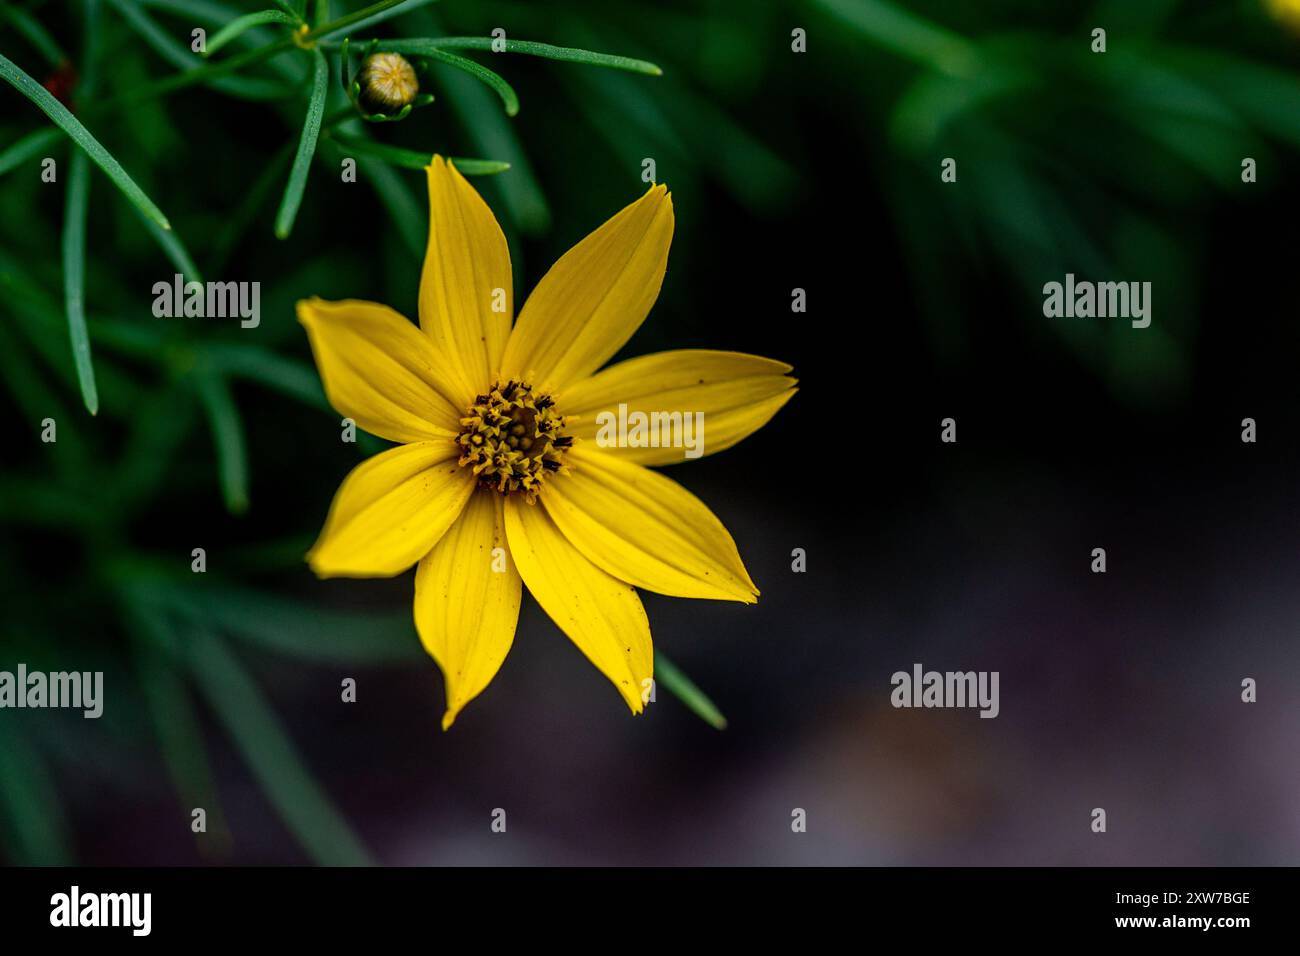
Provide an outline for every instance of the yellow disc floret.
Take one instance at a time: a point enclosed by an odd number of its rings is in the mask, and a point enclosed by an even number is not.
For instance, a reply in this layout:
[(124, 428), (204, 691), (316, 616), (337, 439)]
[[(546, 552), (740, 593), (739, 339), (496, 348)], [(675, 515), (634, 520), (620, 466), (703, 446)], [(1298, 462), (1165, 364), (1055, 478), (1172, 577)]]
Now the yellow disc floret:
[(462, 449), (459, 465), (473, 469), (481, 486), (491, 488), (503, 494), (521, 493), (532, 504), (548, 473), (562, 471), (565, 452), (574, 440), (562, 432), (566, 421), (556, 413), (553, 401), (549, 395), (537, 395), (528, 383), (509, 381), (495, 386), (486, 394), (478, 396), (461, 423), (464, 427), (458, 439)]

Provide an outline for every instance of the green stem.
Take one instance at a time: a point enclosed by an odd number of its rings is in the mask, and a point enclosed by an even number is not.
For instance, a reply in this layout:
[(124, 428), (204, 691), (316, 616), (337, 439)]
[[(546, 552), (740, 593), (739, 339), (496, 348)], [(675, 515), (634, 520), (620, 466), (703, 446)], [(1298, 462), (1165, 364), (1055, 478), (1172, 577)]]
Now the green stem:
[(326, 35), (346, 28), (374, 16), (402, 3), (407, 0), (380, 0), (378, 2), (325, 24), (316, 27), (307, 32), (301, 39), (306, 42), (318, 39)]
[[(430, 165), (432, 155), (376, 142), (362, 137), (334, 134), (330, 136), (340, 147), (376, 158), (394, 166), (422, 170)], [(447, 157), (463, 175), (491, 175), (510, 170), (510, 163), (493, 160)]]
[(163, 96), (194, 85), (210, 81), (262, 61), (292, 48), (295, 44), (291, 38), (286, 38), (255, 50), (248, 51), (214, 63), (209, 63), (171, 76), (159, 82), (143, 86), (101, 103), (93, 112), (106, 111), (129, 105), (138, 101), (156, 96)]
[(502, 52), (525, 54), (551, 59), (617, 69), (653, 76), (662, 76), (662, 68), (648, 61), (573, 48), (560, 47), (538, 42), (506, 39), (500, 40), (490, 37), (438, 37), (403, 40), (379, 41), (378, 49), (383, 51), (433, 56), (435, 50), (468, 49), (497, 51), (498, 45)]

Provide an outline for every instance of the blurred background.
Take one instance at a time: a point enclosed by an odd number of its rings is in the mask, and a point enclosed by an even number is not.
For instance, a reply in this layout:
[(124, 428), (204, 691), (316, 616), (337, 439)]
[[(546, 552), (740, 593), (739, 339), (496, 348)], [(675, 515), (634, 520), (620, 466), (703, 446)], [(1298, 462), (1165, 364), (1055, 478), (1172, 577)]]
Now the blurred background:
[[(307, 57), (294, 48), (219, 80), (167, 90), (169, 79), (197, 66), (188, 38), (271, 4), (246, 0), (6, 0), (0, 4), (0, 53), (62, 97), (173, 223), (166, 243), (97, 169), (91, 168), (84, 247), (85, 301), (100, 408), (92, 418), (79, 389), (65, 312), (71, 143), (9, 85), (0, 88), (0, 412), (6, 428), (0, 484), (0, 669), (104, 670), (105, 713), (0, 710), (0, 857), (24, 864), (1294, 864), (1300, 851), (1300, 623), (1294, 213), (1300, 185), (1300, 4), (1284, 2), (943, 3), (840, 0), (423, 4), (358, 36), (506, 35), (653, 61), (664, 76), (463, 50), (507, 78), (523, 103), (516, 117), (475, 77), (438, 63), (424, 77), (436, 100), (399, 123), (348, 122), (331, 131), (405, 149), (510, 162), (509, 172), (475, 178), (512, 244), (518, 302), (563, 251), (641, 192), (645, 157), (674, 192), (677, 229), (662, 297), (624, 355), (688, 346), (743, 350), (792, 362), (802, 391), (766, 428), (735, 448), (670, 470), (725, 521), (763, 594), (757, 607), (645, 597), (655, 641), (714, 701), (730, 722), (718, 732), (666, 693), (639, 719), (528, 597), (511, 655), (490, 688), (442, 733), (442, 680), (411, 626), (412, 574), (390, 581), (317, 581), (302, 561), (344, 473), (383, 442), (341, 443), (291, 306), (302, 296), (373, 298), (414, 316), (426, 219), (421, 172), (361, 155), (357, 183), (340, 182), (338, 143), (323, 139), (292, 234), (277, 240), (272, 227), (307, 104)], [(152, 316), (153, 288), (187, 262), (206, 279), (261, 282), (261, 324)], [(891, 708), (891, 673), (925, 668), (1000, 671), (1001, 714)], [(1043, 317), (1042, 285), (1065, 277), (1152, 282), (1152, 323)], [(267, 23), (230, 43), (228, 57), (284, 40), (286, 27)], [(1107, 548), (1108, 573), (1089, 573), (1093, 547)], [(942, 418), (957, 419), (957, 444), (939, 442)], [(208, 832), (190, 832), (191, 808), (207, 809)], [(194, 547), (207, 549), (207, 574), (190, 573)], [(357, 703), (340, 703), (340, 681), (357, 680)], [(1258, 703), (1240, 702), (1243, 678), (1258, 681)], [(1094, 807), (1107, 809), (1108, 833), (1090, 832)], [(57, 159), (58, 183), (40, 182), (45, 156)], [(58, 443), (40, 441), (42, 419), (56, 419)], [(507, 810), (507, 834), (490, 832), (493, 809)], [(1258, 442), (1240, 441), (1244, 417), (1258, 421)], [(794, 288), (807, 291), (807, 314), (790, 313)], [(957, 182), (939, 182), (946, 157), (957, 159)], [(792, 809), (807, 811), (807, 833), (791, 832)], [(807, 572), (791, 572), (792, 549), (806, 549)], [(335, 74), (330, 111), (348, 105)]]

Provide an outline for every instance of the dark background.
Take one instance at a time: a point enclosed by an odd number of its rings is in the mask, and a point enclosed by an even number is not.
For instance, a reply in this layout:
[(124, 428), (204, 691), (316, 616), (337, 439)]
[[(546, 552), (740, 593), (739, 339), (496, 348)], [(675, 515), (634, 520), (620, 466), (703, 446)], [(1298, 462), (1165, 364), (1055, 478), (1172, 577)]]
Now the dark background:
[[(127, 864), (236, 863), (1288, 864), (1296, 861), (1298, 557), (1294, 289), (1300, 36), (1263, 4), (872, 3), (470, 4), (450, 0), (375, 28), (372, 35), (508, 34), (646, 58), (665, 67), (662, 79), (519, 57), (486, 60), (518, 89), (524, 109), (506, 121), (494, 96), (458, 74), (434, 73), (436, 103), (373, 135), (413, 149), (514, 161), (511, 172), (476, 180), (512, 240), (518, 302), (563, 251), (640, 193), (643, 156), (673, 191), (678, 224), (662, 297), (625, 355), (679, 347), (731, 348), (790, 361), (802, 390), (769, 425), (734, 449), (670, 470), (725, 521), (763, 595), (755, 608), (644, 596), (655, 640), (714, 700), (730, 722), (718, 733), (666, 695), (637, 719), (529, 598), (510, 657), (490, 688), (441, 733), (442, 681), (409, 625), (412, 580), (317, 582), (301, 560), (345, 471), (376, 447), (340, 444), (336, 414), (285, 389), (311, 362), (291, 304), (304, 296), (374, 298), (414, 316), (419, 267), (390, 211), (364, 183), (338, 183), (336, 159), (317, 162), (292, 237), (271, 236), (282, 171), (222, 255), (222, 234), (284, 143), (296, 142), (305, 97), (254, 103), (195, 87), (117, 118), (85, 121), (168, 214), (207, 278), (262, 282), (262, 326), (150, 316), (151, 285), (174, 272), (107, 180), (93, 172), (87, 290), (103, 407), (94, 419), (81, 408), (59, 308), (62, 187), (40, 184), (35, 160), (0, 177), (0, 280), (33, 282), (55, 308), (0, 295), (4, 441), (1, 668), (106, 670), (106, 717), (91, 722), (71, 712), (0, 712), (0, 846), (10, 862)], [(212, 432), (188, 379), (227, 342), (289, 364), (228, 376), (247, 443), (249, 508), (237, 516), (224, 507)], [(999, 670), (1002, 714), (892, 709), (889, 676), (918, 662), (938, 670)], [(1153, 323), (1043, 317), (1041, 286), (1065, 276), (1153, 283)], [(105, 4), (101, 86), (124, 90), (173, 71)], [(80, 3), (24, 6), (77, 58)], [(0, 92), (0, 150), (45, 120), (8, 88)], [(39, 78), (48, 67), (10, 26), (0, 28), (0, 51)], [(143, 326), (167, 344), (128, 355), (113, 323)], [(149, 15), (182, 41), (197, 20), (146, 4)], [(393, 171), (422, 212), (421, 173)], [(189, 833), (190, 807), (209, 807), (209, 833)], [(209, 574), (189, 575), (189, 551), (207, 548)], [(59, 444), (39, 443), (43, 415), (58, 419)], [(358, 703), (339, 703), (341, 678), (358, 679)], [(1259, 160), (1259, 183), (1239, 181), (1243, 156)], [(957, 158), (958, 183), (939, 183), (939, 161)], [(1107, 548), (1108, 573), (1089, 573), (1092, 548)], [(958, 443), (940, 443), (940, 419), (957, 419)], [(1088, 51), (1096, 25), (1108, 27), (1108, 52)], [(790, 314), (792, 288), (807, 289), (808, 313)], [(1258, 681), (1259, 703), (1240, 702), (1242, 678)], [(808, 53), (790, 52), (792, 28), (808, 30)], [(1090, 832), (1092, 808), (1107, 809), (1108, 833)], [(508, 811), (508, 833), (489, 832), (494, 807)], [(1243, 417), (1258, 421), (1258, 443), (1240, 442)], [(808, 833), (790, 832), (794, 807), (808, 810)], [(794, 547), (807, 549), (807, 573), (791, 573)]]

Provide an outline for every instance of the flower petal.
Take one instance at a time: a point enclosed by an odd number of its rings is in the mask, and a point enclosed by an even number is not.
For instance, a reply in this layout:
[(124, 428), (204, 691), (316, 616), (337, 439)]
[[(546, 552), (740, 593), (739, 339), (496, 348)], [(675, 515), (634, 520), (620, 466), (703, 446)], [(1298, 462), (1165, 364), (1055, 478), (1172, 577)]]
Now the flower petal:
[(571, 545), (541, 506), (524, 503), (518, 496), (510, 496), (505, 503), (506, 530), (511, 554), (526, 585), (543, 609), (598, 669), (612, 681), (635, 715), (643, 710), (642, 694), (653, 674), (653, 654), (649, 624), (636, 590), (596, 567)]
[(328, 399), (339, 413), (354, 420), (364, 430), (389, 440), (406, 443), (451, 436), (458, 434), (460, 411), (448, 398), (449, 390), (441, 362), (431, 343), (414, 325), (389, 307), (356, 299), (331, 302), (314, 298), (297, 303), (298, 318), (306, 329)]
[(430, 228), (419, 293), (420, 325), (450, 364), (449, 373), (457, 384), (458, 406), (468, 407), (475, 395), (485, 392), (494, 381), (510, 331), (513, 314), (511, 262), (505, 237), (487, 204), (454, 166), (436, 155), (427, 170), (430, 211)]
[(591, 374), (613, 355), (640, 326), (657, 297), (664, 276), (674, 223), (672, 201), (664, 186), (653, 186), (642, 198), (622, 210), (570, 250), (546, 274), (526, 302), (504, 352), (502, 377), (526, 380), (545, 390), (556, 391)]
[[(710, 454), (732, 446), (765, 424), (795, 393), (796, 380), (786, 375), (792, 367), (782, 362), (742, 353), (706, 350), (674, 350), (630, 359), (610, 367), (564, 390), (557, 398), (557, 407), (567, 419), (574, 419), (565, 429), (577, 438), (596, 440), (603, 412), (618, 417), (620, 404), (626, 405), (628, 413), (703, 414), (702, 454)], [(685, 447), (605, 447), (600, 449), (641, 464), (664, 465), (686, 460)]]
[(670, 478), (589, 447), (574, 447), (567, 456), (571, 472), (551, 477), (539, 498), (561, 532), (589, 560), (608, 573), (637, 587), (671, 596), (755, 603), (758, 591), (746, 571), (730, 533), (704, 503)]
[(450, 438), (395, 447), (364, 461), (351, 471), (337, 491), (321, 535), (307, 557), (318, 577), (382, 577), (400, 574), (428, 553), (459, 516), (475, 484), (472, 470), (458, 466), (459, 446)]
[(462, 514), (418, 566), (415, 584), (414, 618), (423, 644), (443, 672), (448, 707), (441, 722), (444, 730), (450, 727), (460, 710), (487, 687), (506, 658), (515, 634), (521, 600), (521, 578), (508, 557), (502, 495), (484, 491), (472, 495)]

